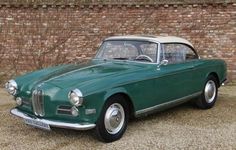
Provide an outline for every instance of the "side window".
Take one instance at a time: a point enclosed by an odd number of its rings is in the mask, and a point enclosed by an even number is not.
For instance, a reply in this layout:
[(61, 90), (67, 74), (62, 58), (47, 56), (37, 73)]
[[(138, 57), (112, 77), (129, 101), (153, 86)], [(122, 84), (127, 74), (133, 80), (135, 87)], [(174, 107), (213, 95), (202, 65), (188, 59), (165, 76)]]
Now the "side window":
[(167, 44), (163, 44), (162, 47), (161, 56), (161, 60), (165, 59), (168, 60), (168, 63), (171, 64), (184, 62), (190, 60), (199, 58), (197, 56), (191, 48), (183, 44), (173, 44), (169, 43)]
[(194, 51), (189, 47), (185, 45), (182, 46), (184, 46), (183, 49), (185, 52), (185, 58), (186, 62), (187, 60), (198, 59), (198, 57)]

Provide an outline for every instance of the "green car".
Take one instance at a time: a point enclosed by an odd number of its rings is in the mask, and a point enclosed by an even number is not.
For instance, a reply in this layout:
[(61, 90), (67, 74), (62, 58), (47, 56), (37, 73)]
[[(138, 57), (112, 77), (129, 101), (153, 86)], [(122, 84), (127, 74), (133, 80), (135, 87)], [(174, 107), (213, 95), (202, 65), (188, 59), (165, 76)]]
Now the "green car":
[(227, 69), (224, 60), (214, 59), (209, 60), (200, 58), (190, 42), (182, 38), (169, 36), (114, 36), (104, 40), (97, 53), (94, 59), (89, 62), (82, 64), (73, 64), (61, 65), (40, 70), (20, 76), (13, 80), (8, 81), (5, 85), (8, 92), (13, 95), (17, 105), (10, 113), (23, 119), (25, 123), (31, 126), (47, 130), (51, 130), (52, 127), (76, 129), (81, 130), (95, 129), (99, 138), (105, 142), (111, 142), (117, 140), (122, 137), (127, 127), (129, 119), (133, 117), (145, 116), (150, 113), (163, 110), (191, 100), (195, 102), (197, 106), (203, 109), (208, 109), (214, 106), (217, 98), (218, 88), (225, 82)]

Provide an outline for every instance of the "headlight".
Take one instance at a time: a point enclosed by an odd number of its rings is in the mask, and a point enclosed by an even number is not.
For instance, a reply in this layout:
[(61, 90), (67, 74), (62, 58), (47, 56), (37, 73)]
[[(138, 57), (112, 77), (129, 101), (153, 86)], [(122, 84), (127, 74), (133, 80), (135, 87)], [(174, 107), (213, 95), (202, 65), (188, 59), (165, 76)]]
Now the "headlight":
[(5, 85), (5, 87), (9, 94), (14, 95), (16, 94), (17, 90), (17, 83), (13, 80), (9, 80)]
[(77, 107), (82, 105), (83, 101), (83, 96), (80, 90), (79, 89), (75, 89), (71, 91), (70, 91), (68, 95), (69, 101), (70, 99), (71, 104)]

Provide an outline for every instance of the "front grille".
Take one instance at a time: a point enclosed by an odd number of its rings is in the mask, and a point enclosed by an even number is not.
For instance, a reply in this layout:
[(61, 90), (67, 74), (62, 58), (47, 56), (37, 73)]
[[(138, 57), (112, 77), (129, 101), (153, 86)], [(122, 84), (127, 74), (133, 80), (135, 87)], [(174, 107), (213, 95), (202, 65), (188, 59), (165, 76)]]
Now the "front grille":
[(31, 103), (29, 99), (27, 98), (22, 98), (22, 104), (27, 106), (30, 107), (31, 105)]
[(44, 111), (43, 96), (42, 90), (34, 90), (32, 94), (32, 102), (33, 110), (35, 114), (36, 115), (40, 116), (44, 116), (45, 112)]

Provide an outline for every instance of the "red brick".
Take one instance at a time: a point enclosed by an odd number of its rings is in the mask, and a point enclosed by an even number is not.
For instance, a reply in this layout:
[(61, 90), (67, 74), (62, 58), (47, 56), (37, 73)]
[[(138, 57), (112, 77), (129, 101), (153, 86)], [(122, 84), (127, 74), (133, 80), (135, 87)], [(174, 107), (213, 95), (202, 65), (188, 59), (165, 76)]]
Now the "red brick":
[(235, 65), (236, 61), (236, 13), (235, 6), (228, 4), (224, 7), (220, 4), (213, 7), (208, 5), (204, 6), (198, 5), (174, 5), (161, 5), (154, 7), (145, 7), (145, 5), (125, 7), (125, 6), (120, 7), (115, 5), (111, 7), (107, 5), (88, 7), (66, 7), (62, 8), (58, 7), (48, 7), (44, 8), (40, 7), (35, 8), (31, 7), (26, 8), (22, 7), (13, 8), (9, 7), (0, 7), (0, 57), (3, 57), (0, 62), (1, 71), (8, 70), (13, 67), (12, 73), (20, 73), (26, 71), (30, 71), (39, 68), (67, 62), (90, 59), (95, 55), (97, 47), (102, 40), (106, 37), (113, 35), (141, 34), (164, 35), (168, 35), (179, 36), (188, 39), (196, 48), (202, 58), (207, 58), (207, 57), (224, 59), (227, 63), (229, 67), (229, 78), (236, 80), (236, 69)]

